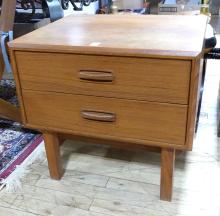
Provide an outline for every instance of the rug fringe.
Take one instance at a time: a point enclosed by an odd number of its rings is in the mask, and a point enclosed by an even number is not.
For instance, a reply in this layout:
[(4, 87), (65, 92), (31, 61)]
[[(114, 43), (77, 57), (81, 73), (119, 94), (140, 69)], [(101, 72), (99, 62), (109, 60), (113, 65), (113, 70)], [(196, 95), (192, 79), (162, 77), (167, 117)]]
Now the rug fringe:
[(42, 141), (34, 151), (23, 161), (21, 165), (17, 165), (16, 168), (6, 179), (0, 180), (0, 192), (4, 187), (6, 192), (15, 192), (22, 189), (22, 184), (21, 180), (26, 174), (30, 172), (30, 168), (29, 170), (30, 165), (37, 161), (37, 160), (42, 161), (45, 159), (45, 155), (44, 142)]

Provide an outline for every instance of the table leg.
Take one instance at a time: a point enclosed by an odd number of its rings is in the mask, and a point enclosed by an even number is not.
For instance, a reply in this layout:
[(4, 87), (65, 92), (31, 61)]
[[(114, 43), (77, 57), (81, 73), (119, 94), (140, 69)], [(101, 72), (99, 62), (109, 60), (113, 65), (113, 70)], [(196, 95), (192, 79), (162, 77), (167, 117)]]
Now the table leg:
[(160, 193), (160, 198), (161, 200), (170, 201), (172, 200), (173, 179), (174, 166), (175, 160), (175, 150), (173, 149), (169, 149), (163, 148), (161, 151), (161, 174)]
[(60, 156), (60, 147), (59, 138), (57, 134), (53, 133), (46, 132), (42, 134), (44, 139), (46, 152), (50, 174), (51, 178), (54, 179), (59, 180), (62, 176), (64, 171), (63, 170), (62, 164)]

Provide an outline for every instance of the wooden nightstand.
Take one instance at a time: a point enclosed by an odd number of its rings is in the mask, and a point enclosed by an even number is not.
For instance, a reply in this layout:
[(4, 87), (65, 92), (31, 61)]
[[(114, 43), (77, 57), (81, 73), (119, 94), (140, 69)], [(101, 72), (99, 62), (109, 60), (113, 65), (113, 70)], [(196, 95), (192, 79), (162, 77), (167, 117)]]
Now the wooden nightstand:
[(161, 200), (171, 200), (172, 194), (172, 183), (175, 153), (175, 149), (191, 150), (193, 141), (200, 74), (200, 61), (203, 55), (203, 44), (207, 19), (201, 16), (157, 16), (99, 15), (97, 16), (70, 16), (17, 39), (10, 44), (10, 50), (22, 112), (23, 120), (25, 126), (43, 131), (44, 135), (48, 161), (51, 177), (55, 179), (60, 179), (63, 172), (59, 151), (59, 134), (68, 134), (90, 140), (100, 140), (127, 145), (140, 146), (151, 146), (161, 148)]

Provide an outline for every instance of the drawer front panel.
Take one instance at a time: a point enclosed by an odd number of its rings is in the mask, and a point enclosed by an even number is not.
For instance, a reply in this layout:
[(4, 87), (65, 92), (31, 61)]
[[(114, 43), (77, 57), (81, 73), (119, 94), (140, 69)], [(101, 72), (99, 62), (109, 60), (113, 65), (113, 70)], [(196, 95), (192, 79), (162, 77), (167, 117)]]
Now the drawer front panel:
[(127, 138), (135, 140), (146, 140), (153, 141), (170, 143), (176, 145), (184, 145), (185, 141), (187, 106), (183, 105), (175, 105), (149, 102), (123, 99), (108, 98), (91, 96), (74, 95), (70, 94), (54, 93), (23, 90), (24, 104), (27, 117), (27, 122), (30, 126), (38, 128), (38, 127), (51, 128), (57, 130), (61, 129), (71, 131), (76, 134), (84, 135), (84, 133), (95, 137), (104, 136), (119, 138), (123, 140)]
[(132, 99), (162, 102), (168, 102), (182, 104), (188, 104), (189, 79), (190, 75), (191, 65), (191, 61), (177, 60), (151, 59), (141, 58), (115, 57), (81, 55), (69, 54), (41, 53), (25, 52), (16, 51), (16, 57), (18, 64), (19, 77), (22, 84), (22, 88), (25, 89), (60, 92), (69, 93), (111, 97)]

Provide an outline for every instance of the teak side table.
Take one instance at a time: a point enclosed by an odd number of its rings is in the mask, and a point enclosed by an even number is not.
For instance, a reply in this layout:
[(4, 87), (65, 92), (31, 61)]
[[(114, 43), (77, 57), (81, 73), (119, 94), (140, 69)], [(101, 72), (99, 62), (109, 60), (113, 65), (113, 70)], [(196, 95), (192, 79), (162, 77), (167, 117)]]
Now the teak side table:
[(200, 71), (203, 54), (203, 45), (207, 19), (202, 16), (155, 16), (109, 15), (97, 15), (95, 16), (70, 16), (35, 31), (19, 38), (10, 43), (10, 52), (22, 113), (23, 123), (27, 127), (43, 131), (49, 168), (51, 177), (55, 179), (61, 179), (63, 172), (59, 151), (60, 145), (60, 135), (65, 134), (77, 138), (106, 142), (111, 142), (116, 145), (145, 146), (157, 147), (161, 149), (161, 189), (160, 196), (162, 200), (171, 200), (175, 153), (175, 149), (192, 150), (197, 104), (197, 100), (200, 78)]

